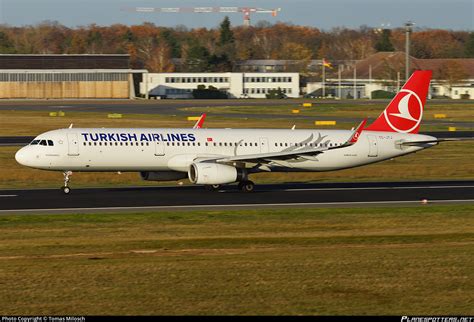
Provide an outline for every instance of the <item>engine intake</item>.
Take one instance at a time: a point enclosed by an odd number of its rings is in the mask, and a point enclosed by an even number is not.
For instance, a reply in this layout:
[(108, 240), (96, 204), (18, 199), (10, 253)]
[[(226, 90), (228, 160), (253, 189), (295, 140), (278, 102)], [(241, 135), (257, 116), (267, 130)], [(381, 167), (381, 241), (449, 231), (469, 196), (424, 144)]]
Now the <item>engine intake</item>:
[(213, 163), (200, 162), (191, 164), (188, 172), (188, 176), (190, 181), (195, 184), (225, 184), (245, 180), (247, 176), (245, 169), (241, 169), (231, 166)]

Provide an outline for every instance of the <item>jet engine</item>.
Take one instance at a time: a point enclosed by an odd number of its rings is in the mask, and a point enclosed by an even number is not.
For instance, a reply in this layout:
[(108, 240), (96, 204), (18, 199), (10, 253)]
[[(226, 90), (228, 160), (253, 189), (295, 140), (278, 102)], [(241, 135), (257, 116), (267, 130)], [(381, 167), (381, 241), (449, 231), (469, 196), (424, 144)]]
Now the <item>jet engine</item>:
[(241, 181), (245, 180), (247, 175), (245, 170), (226, 165), (219, 164), (213, 163), (201, 162), (196, 163), (192, 163), (189, 169), (188, 174), (189, 179), (192, 183), (197, 184), (204, 184), (208, 185), (232, 183), (237, 181)]
[(188, 175), (184, 172), (170, 171), (155, 171), (151, 172), (140, 172), (140, 176), (142, 180), (149, 181), (172, 181), (186, 178), (187, 176)]

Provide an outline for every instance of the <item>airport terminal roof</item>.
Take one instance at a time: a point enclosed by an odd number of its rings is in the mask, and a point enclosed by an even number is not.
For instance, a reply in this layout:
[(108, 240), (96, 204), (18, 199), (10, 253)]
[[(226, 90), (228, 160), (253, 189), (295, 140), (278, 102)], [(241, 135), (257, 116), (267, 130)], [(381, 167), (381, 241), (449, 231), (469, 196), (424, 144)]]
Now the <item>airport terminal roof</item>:
[(130, 69), (130, 56), (122, 54), (75, 54), (71, 55), (67, 54), (0, 54), (0, 69), (16, 69), (20, 70), (33, 69), (113, 69)]

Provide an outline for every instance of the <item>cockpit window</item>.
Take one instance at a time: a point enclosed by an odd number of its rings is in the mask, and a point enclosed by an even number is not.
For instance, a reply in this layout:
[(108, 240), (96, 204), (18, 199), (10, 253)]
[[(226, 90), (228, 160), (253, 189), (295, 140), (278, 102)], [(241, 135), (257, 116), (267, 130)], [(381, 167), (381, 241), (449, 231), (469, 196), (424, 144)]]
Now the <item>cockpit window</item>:
[(50, 146), (54, 146), (54, 144), (53, 140), (40, 140), (36, 139), (34, 140), (29, 144), (31, 145), (35, 145)]

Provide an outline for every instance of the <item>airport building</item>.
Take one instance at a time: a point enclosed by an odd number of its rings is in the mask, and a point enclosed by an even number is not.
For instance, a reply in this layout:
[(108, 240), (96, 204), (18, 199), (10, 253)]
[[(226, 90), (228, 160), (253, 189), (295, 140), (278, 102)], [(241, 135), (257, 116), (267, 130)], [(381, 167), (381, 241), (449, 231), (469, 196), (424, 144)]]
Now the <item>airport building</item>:
[(140, 93), (145, 96), (167, 98), (192, 98), (192, 91), (198, 87), (198, 85), (211, 86), (228, 93), (229, 98), (265, 98), (269, 91), (280, 88), (287, 97), (295, 98), (299, 97), (299, 73), (232, 73), (152, 73), (144, 74), (143, 80), (140, 86)]
[(130, 70), (130, 55), (0, 55), (0, 98), (5, 99), (114, 99), (132, 98), (135, 96), (133, 82), (133, 74), (147, 72), (139, 70)]

